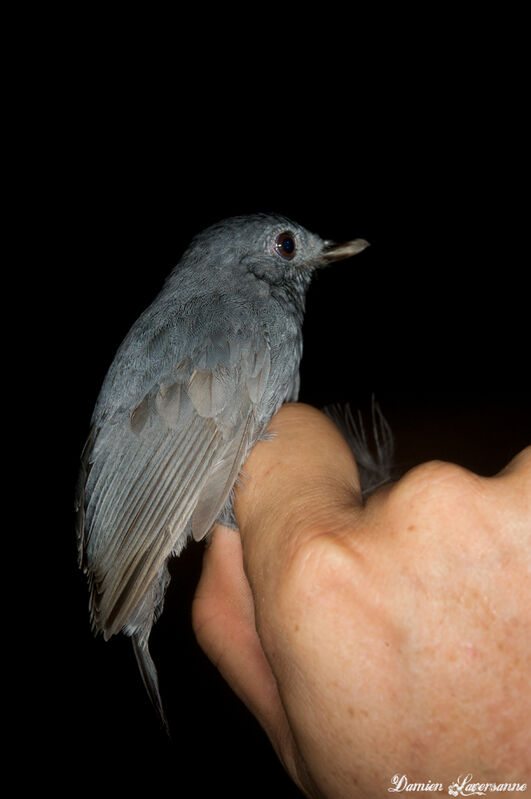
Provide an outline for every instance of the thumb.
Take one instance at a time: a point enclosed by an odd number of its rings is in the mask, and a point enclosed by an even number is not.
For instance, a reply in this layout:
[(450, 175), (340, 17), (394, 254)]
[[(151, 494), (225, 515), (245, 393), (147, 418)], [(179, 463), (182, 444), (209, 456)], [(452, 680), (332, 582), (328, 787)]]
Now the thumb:
[(256, 598), (262, 592), (275, 591), (275, 576), (288, 566), (295, 551), (316, 535), (338, 533), (352, 526), (353, 518), (361, 512), (362, 502), (358, 470), (351, 449), (333, 422), (321, 412), (306, 404), (292, 403), (281, 408), (268, 427), (269, 439), (256, 444), (244, 465), (241, 484), (237, 488), (234, 507), (241, 535), (246, 573)]

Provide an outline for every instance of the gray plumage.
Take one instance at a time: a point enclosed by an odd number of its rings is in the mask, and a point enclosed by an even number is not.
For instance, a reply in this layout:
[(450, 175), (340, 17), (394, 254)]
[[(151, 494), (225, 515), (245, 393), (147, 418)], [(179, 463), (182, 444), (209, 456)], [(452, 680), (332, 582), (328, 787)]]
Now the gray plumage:
[(147, 647), (151, 628), (162, 609), (164, 595), (169, 579), (167, 558), (178, 555), (189, 539), (201, 540), (218, 520), (235, 524), (232, 514), (232, 491), (243, 462), (281, 404), (298, 399), (305, 294), (315, 269), (361, 251), (368, 243), (359, 239), (340, 245), (324, 240), (282, 216), (255, 215), (224, 220), (196, 237), (166, 281), (159, 295), (134, 324), (118, 351), (106, 377), (93, 414), (90, 434), (83, 454), (77, 504), (79, 561), (89, 580), (91, 625), (107, 639), (121, 631), (131, 637), (144, 683), (165, 724), (155, 668)]
[(350, 405), (330, 405), (321, 410), (335, 423), (348, 443), (354, 455), (357, 464), (362, 492), (362, 498), (365, 499), (378, 488), (394, 480), (394, 441), (391, 429), (373, 395), (371, 407), (371, 421), (370, 428), (372, 436), (372, 446), (367, 433), (367, 426), (360, 411), (355, 416)]

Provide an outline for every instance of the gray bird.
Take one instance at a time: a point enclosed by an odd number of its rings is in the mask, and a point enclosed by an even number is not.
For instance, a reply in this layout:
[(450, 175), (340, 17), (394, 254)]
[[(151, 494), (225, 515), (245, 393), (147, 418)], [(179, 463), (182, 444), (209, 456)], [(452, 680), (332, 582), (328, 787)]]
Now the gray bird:
[(121, 631), (131, 638), (144, 684), (166, 727), (155, 665), (147, 648), (152, 625), (161, 613), (169, 577), (167, 559), (178, 555), (191, 537), (198, 541), (206, 536), (218, 520), (236, 527), (232, 509), (233, 489), (247, 455), (281, 405), (298, 397), (305, 295), (315, 269), (361, 252), (368, 244), (362, 238), (339, 244), (324, 240), (283, 216), (259, 214), (223, 220), (197, 235), (167, 279), (159, 295), (134, 324), (117, 353), (105, 379), (93, 413), (90, 434), (83, 452), (77, 501), (79, 562), (88, 579), (92, 628), (106, 640)]

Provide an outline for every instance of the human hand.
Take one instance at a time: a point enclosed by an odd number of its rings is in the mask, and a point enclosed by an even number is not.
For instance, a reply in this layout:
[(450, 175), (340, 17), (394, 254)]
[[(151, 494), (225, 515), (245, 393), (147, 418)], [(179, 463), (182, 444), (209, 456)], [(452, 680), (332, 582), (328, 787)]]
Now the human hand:
[(363, 507), (355, 462), (349, 448), (331, 421), (311, 407), (296, 404), (283, 407), (270, 424), (277, 436), (255, 446), (244, 467), (243, 486), (237, 490), (235, 509), (241, 535), (219, 526), (207, 551), (192, 611), (198, 641), (230, 685), (260, 721), (289, 774), (308, 797), (369, 798), (386, 794), (393, 774), (407, 774), (408, 782), (450, 782), (469, 772), (483, 782), (531, 781), (531, 447), (523, 451), (495, 478), (483, 478), (450, 463), (430, 462), (415, 468), (396, 483), (378, 490)]

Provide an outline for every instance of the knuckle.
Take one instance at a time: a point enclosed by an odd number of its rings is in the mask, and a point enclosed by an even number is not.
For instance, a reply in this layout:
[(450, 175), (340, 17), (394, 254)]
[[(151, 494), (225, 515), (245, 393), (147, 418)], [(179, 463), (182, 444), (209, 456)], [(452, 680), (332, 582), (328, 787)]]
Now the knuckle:
[(394, 495), (397, 501), (417, 505), (427, 505), (431, 506), (435, 503), (449, 503), (458, 498), (462, 500), (468, 496), (472, 498), (479, 493), (483, 493), (485, 479), (456, 464), (442, 461), (433, 460), (422, 464), (410, 470), (395, 486)]
[(322, 605), (324, 597), (330, 597), (343, 584), (348, 581), (354, 559), (352, 549), (342, 537), (321, 531), (315, 531), (300, 542), (292, 554), (285, 570), (280, 593), (284, 608), (288, 607), (307, 610), (310, 605)]
[(456, 464), (440, 461), (430, 461), (412, 469), (394, 487), (389, 496), (388, 517), (389, 523), (393, 529), (406, 535), (413, 530), (422, 531), (426, 541), (438, 536), (444, 528), (447, 541), (458, 534), (465, 523), (478, 523), (483, 518), (485, 502), (488, 494), (488, 478), (483, 478)]
[(496, 477), (502, 477), (507, 475), (512, 476), (516, 475), (516, 480), (521, 480), (528, 483), (531, 479), (531, 444), (525, 447), (512, 458), (506, 466)]

